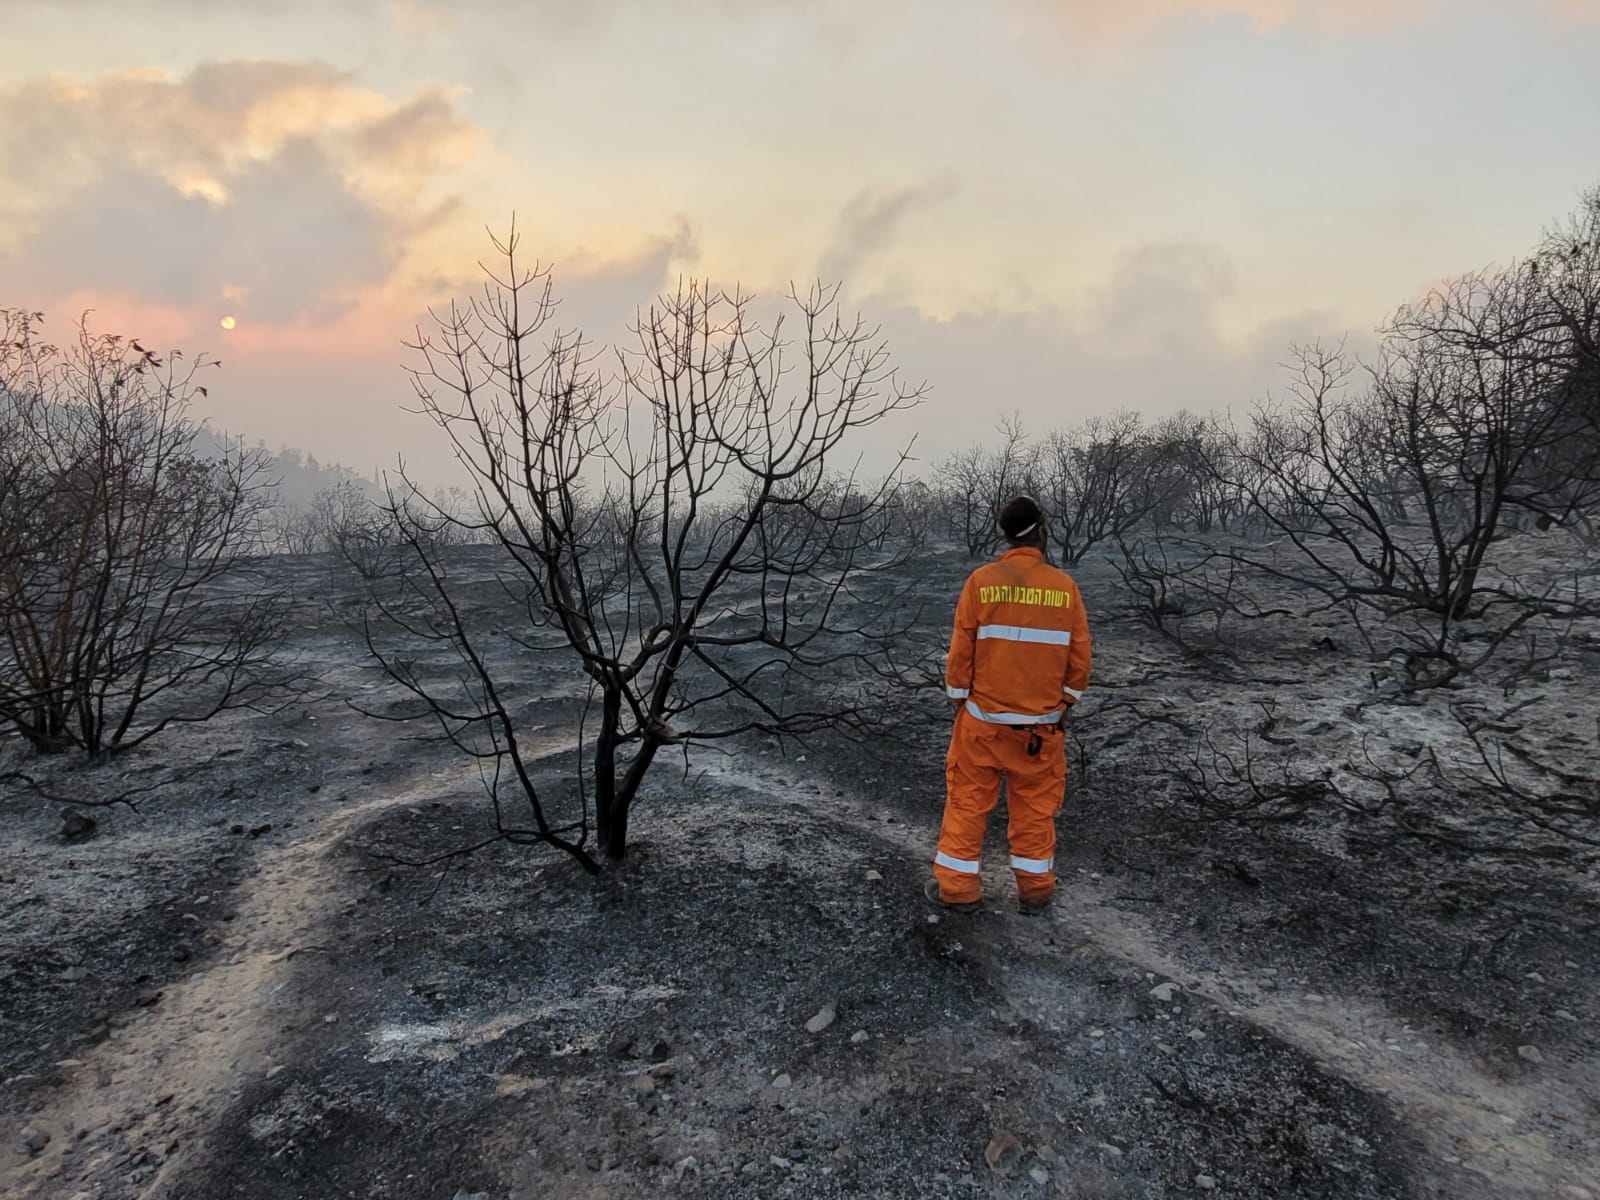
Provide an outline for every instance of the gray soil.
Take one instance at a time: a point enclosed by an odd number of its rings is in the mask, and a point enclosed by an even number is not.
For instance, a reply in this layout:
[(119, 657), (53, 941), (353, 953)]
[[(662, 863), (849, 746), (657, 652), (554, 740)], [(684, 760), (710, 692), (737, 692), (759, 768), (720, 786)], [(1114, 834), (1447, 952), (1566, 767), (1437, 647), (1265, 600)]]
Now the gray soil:
[[(0, 1187), (6, 1197), (814, 1197), (899, 1196), (1600, 1198), (1600, 882), (1581, 846), (1539, 828), (1485, 781), (1451, 706), (1486, 715), (1504, 739), (1575, 776), (1595, 778), (1600, 630), (1566, 630), (1560, 658), (1410, 696), (1383, 685), (1388, 669), (1335, 617), (1277, 619), (1229, 631), (1226, 656), (1188, 654), (1132, 621), (1107, 563), (1076, 570), (1096, 627), (1096, 683), (1074, 718), (1057, 903), (1040, 919), (1016, 914), (998, 813), (991, 827), (981, 912), (936, 911), (920, 895), (940, 814), (947, 705), (936, 691), (884, 693), (907, 720), (870, 741), (761, 742), (659, 764), (635, 813), (632, 856), (593, 878), (552, 852), (498, 845), (425, 871), (393, 862), (470, 843), (489, 827), (477, 770), (420, 726), (379, 721), (353, 708), (404, 711), (348, 624), (357, 588), (323, 559), (283, 560), (298, 597), (293, 650), (322, 677), (319, 696), (272, 714), (241, 713), (172, 732), (106, 766), (42, 763), (6, 748), (55, 798), (17, 787), (0, 797)], [(1226, 820), (1199, 803), (1182, 777), (1208, 737), (1226, 750), (1250, 736), (1266, 772), (1330, 780), (1348, 805), (1302, 787), (1298, 810), (1258, 805)], [(541, 784), (570, 794), (578, 677), (544, 662), (522, 684), (527, 724), (541, 727)], [(99, 827), (86, 841), (62, 837), (62, 797), (90, 803), (138, 787), (138, 808), (86, 808)], [(949, 553), (928, 562), (927, 594), (953, 599), (968, 562)], [(1445, 773), (1414, 773), (1385, 804), (1371, 764), (1409, 770), (1427, 752)], [(511, 620), (504, 598), (490, 586), (472, 589), (483, 622)], [(1531, 537), (1519, 553), (1548, 557), (1555, 542)], [(927, 636), (940, 640), (949, 605), (937, 606)]]

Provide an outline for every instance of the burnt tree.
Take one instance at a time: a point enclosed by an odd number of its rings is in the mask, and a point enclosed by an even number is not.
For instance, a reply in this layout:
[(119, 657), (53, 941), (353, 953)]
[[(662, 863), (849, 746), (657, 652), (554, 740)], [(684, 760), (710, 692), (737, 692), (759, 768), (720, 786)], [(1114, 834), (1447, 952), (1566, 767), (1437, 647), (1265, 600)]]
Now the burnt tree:
[[(867, 663), (896, 625), (915, 619), (912, 605), (857, 605), (849, 590), (861, 571), (896, 561), (879, 532), (893, 515), (899, 469), (874, 482), (852, 476), (840, 456), (850, 436), (917, 402), (921, 391), (898, 383), (876, 330), (839, 312), (834, 289), (791, 295), (787, 312), (763, 327), (750, 297), (689, 283), (639, 314), (631, 344), (602, 359), (574, 335), (553, 332), (554, 297), (548, 272), (521, 264), (514, 230), (479, 296), (442, 314), (415, 340), (413, 378), (421, 411), (438, 425), (471, 482), (472, 512), (433, 503), (402, 478), (387, 506), (413, 564), (391, 582), (384, 612), (411, 631), (453, 647), (462, 665), (460, 684), (445, 690), (422, 679), (369, 625), (369, 645), (456, 745), (485, 764), (501, 837), (557, 846), (594, 871), (589, 812), (600, 851), (619, 860), (627, 850), (631, 807), (660, 751), (761, 733), (788, 736), (877, 720)], [(506, 643), (575, 660), (589, 681), (590, 707), (581, 731), (577, 808), (541, 797), (507, 689)], [(498, 551), (500, 583), (519, 605), (519, 628), (496, 631), (475, 627), (458, 596), (438, 534), (443, 524)], [(529, 821), (512, 822), (501, 809), (503, 789), (525, 803)]]

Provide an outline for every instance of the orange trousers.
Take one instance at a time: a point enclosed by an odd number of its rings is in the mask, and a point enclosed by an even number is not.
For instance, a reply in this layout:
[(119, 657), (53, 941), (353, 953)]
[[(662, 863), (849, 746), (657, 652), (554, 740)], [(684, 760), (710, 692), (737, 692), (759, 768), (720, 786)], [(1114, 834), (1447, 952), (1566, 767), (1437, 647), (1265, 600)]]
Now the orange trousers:
[[(947, 795), (934, 869), (942, 899), (954, 903), (977, 901), (981, 895), (980, 862), (988, 817), (998, 800), (1002, 778), (1006, 784), (1009, 817), (1008, 840), (1019, 896), (1032, 904), (1045, 900), (1054, 892), (1055, 817), (1063, 805), (1066, 775), (1064, 733), (1055, 726), (1016, 727), (983, 722), (962, 708), (957, 715), (946, 763)], [(1040, 740), (1036, 754), (1029, 755), (1027, 746), (1035, 732)]]

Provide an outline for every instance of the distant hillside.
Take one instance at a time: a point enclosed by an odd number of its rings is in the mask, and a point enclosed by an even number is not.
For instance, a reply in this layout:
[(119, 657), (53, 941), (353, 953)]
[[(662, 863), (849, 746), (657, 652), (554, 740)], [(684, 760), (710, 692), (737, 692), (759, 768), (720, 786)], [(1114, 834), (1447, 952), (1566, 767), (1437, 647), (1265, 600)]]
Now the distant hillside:
[[(282, 447), (275, 453), (269, 450), (265, 442), (258, 440), (252, 448), (267, 463), (270, 477), (278, 482), (278, 503), (294, 507), (305, 507), (317, 493), (346, 482), (354, 482), (371, 498), (378, 498), (382, 492), (372, 481), (350, 468), (338, 463), (323, 464), (314, 455), (293, 447)], [(194, 445), (196, 452), (204, 456), (221, 456), (225, 446), (238, 450), (243, 440), (203, 426), (197, 433)]]

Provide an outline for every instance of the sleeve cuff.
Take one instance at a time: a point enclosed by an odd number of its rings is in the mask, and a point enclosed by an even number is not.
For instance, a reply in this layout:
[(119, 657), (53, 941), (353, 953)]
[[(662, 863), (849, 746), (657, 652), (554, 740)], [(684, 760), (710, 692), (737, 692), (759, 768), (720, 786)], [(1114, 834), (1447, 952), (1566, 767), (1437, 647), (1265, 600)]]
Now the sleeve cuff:
[(970, 689), (952, 687), (947, 685), (946, 690), (947, 696), (951, 699), (967, 699), (970, 693)]

